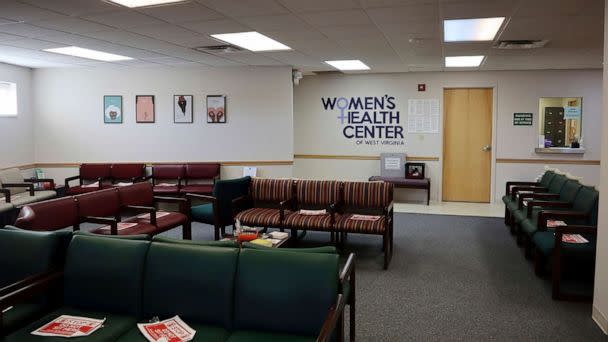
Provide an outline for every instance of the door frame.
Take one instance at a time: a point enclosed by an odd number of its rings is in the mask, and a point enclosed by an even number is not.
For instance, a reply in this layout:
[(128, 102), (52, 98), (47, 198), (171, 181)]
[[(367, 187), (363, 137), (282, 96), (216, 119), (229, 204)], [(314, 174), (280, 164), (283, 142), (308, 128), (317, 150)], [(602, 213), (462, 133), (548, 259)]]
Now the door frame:
[(443, 82), (441, 88), (441, 109), (441, 118), (440, 123), (441, 127), (440, 132), (441, 132), (440, 141), (441, 145), (440, 152), (440, 161), (439, 165), (440, 169), (439, 182), (439, 196), (438, 200), (443, 204), (443, 178), (444, 144), (444, 137), (445, 133), (444, 120), (445, 110), (443, 100), (444, 102), (444, 93), (446, 89), (460, 89), (479, 88), (492, 89), (492, 136), (491, 141), (492, 147), (490, 187), (490, 204), (496, 203), (496, 162), (497, 148), (496, 144), (497, 140), (498, 105), (497, 96), (497, 84), (490, 82), (474, 82), (469, 83), (463, 82)]

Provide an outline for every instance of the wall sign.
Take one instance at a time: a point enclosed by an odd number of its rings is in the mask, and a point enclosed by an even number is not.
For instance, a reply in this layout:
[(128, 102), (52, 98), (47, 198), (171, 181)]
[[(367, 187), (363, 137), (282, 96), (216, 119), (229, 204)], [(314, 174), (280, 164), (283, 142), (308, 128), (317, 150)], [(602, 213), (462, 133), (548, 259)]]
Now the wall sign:
[(532, 126), (533, 124), (533, 113), (514, 113), (513, 116), (513, 125), (516, 126)]
[(321, 103), (324, 110), (339, 114), (337, 118), (341, 126), (341, 133), (346, 140), (352, 141), (357, 145), (405, 145), (403, 128), (401, 124), (401, 117), (396, 105), (395, 97), (387, 95), (379, 97), (372, 96), (358, 97), (325, 97), (321, 98)]

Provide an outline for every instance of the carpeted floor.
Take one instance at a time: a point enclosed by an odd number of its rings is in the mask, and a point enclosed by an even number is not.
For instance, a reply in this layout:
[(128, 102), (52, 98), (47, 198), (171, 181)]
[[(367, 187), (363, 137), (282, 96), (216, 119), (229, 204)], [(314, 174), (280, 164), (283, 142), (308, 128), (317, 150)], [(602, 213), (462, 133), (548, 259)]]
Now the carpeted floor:
[[(482, 340), (519, 341), (543, 340), (578, 341), (604, 341), (608, 339), (591, 319), (591, 304), (552, 301), (550, 281), (537, 278), (534, 274), (532, 264), (527, 261), (500, 219), (489, 218), (411, 214), (395, 214), (395, 252), (388, 271), (382, 271), (381, 237), (377, 236), (349, 235), (345, 251), (357, 254), (357, 341), (446, 341), (459, 340), (478, 341)], [(303, 247), (328, 243), (329, 235), (322, 233), (309, 233), (299, 245)], [(194, 239), (212, 239), (210, 226), (195, 224), (193, 228)], [(165, 234), (180, 237), (182, 231), (176, 230)]]
[[(502, 341), (608, 341), (606, 337), (591, 319), (591, 304), (560, 302), (551, 300), (551, 282), (547, 279), (539, 279), (534, 275), (532, 262), (526, 261), (501, 219), (474, 217), (413, 214), (395, 214), (395, 249), (392, 263), (387, 271), (382, 270), (381, 237), (350, 234), (343, 253), (354, 252), (357, 256), (357, 341), (452, 341), (456, 340), (479, 341), (495, 340)], [(310, 232), (298, 245), (302, 247), (328, 244), (330, 234)], [(211, 226), (194, 223), (193, 228), (193, 240), (213, 239)], [(181, 239), (181, 228), (162, 234)]]

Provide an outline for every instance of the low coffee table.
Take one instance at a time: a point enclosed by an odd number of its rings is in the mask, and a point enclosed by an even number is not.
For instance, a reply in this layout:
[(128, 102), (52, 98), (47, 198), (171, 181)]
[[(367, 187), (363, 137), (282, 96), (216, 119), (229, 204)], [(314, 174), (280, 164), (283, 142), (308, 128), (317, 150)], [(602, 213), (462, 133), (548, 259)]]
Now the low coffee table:
[[(272, 246), (272, 248), (281, 248), (286, 242), (290, 240), (291, 236), (289, 234), (288, 236), (282, 239), (276, 239), (279, 241), (274, 242)], [(223, 241), (235, 241), (236, 239), (235, 235), (227, 234), (220, 240)]]

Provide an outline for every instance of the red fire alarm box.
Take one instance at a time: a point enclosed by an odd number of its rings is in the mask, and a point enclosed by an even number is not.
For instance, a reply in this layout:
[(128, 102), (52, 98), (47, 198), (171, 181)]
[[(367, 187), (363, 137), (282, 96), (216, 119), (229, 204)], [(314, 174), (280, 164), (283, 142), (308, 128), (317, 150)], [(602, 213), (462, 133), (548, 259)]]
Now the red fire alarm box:
[(426, 89), (426, 84), (418, 84), (418, 91), (420, 92), (424, 92)]

